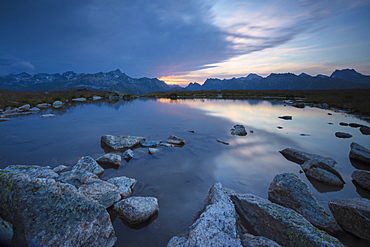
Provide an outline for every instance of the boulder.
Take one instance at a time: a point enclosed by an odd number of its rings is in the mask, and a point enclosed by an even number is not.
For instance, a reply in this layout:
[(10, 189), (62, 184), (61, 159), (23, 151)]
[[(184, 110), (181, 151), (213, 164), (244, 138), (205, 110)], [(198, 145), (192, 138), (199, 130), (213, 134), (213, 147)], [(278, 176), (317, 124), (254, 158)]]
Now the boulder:
[(297, 212), (307, 219), (312, 224), (318, 228), (327, 232), (332, 235), (342, 233), (343, 231), (332, 216), (325, 212), (324, 208), (319, 204), (306, 184), (296, 175), (292, 173), (285, 173), (276, 175), (270, 185), (268, 192), (268, 199), (273, 202), (285, 207), (290, 208)]
[(262, 236), (255, 236), (251, 234), (247, 233), (241, 236), (241, 243), (243, 247), (281, 247), (281, 245), (280, 245), (274, 241), (271, 240)]
[(31, 177), (34, 178), (45, 178), (54, 179), (58, 177), (58, 174), (52, 170), (51, 170), (49, 166), (44, 167), (36, 165), (11, 165), (3, 169), (5, 171), (10, 171), (15, 174), (26, 174)]
[(278, 118), (286, 120), (292, 120), (292, 116), (279, 116)]
[(75, 187), (69, 184), (57, 182), (53, 179), (32, 177), (25, 173), (15, 172), (15, 168), (8, 170), (0, 170), (0, 211), (1, 217), (13, 225), (14, 235), (12, 244), (16, 246), (113, 246), (116, 240), (115, 233), (108, 213), (105, 208), (81, 195)]
[(85, 170), (74, 170), (70, 171), (66, 171), (59, 174), (59, 177), (56, 178), (56, 182), (57, 181), (70, 184), (78, 188), (83, 185), (85, 184), (89, 184), (93, 183), (99, 179), (100, 178), (96, 175), (92, 173)]
[(337, 186), (342, 186), (346, 183), (345, 182), (341, 176), (340, 173), (330, 166), (324, 163), (319, 160), (309, 160), (302, 164), (301, 166), (307, 177), (312, 178), (328, 185)]
[(4, 220), (0, 217), (0, 246), (10, 246), (13, 235), (13, 228), (12, 224)]
[(132, 150), (130, 149), (129, 149), (125, 151), (122, 155), (125, 160), (128, 161), (134, 157), (134, 154)]
[(117, 186), (111, 183), (98, 179), (93, 182), (94, 183), (84, 184), (79, 187), (79, 192), (80, 192), (86, 197), (91, 200), (95, 200), (96, 201), (101, 205), (107, 208), (111, 206), (116, 202), (118, 202), (121, 198), (120, 192), (118, 190)]
[(230, 195), (242, 220), (246, 228), (256, 235), (263, 236), (274, 241), (283, 246), (336, 246), (344, 246), (341, 242), (327, 233), (315, 227), (301, 215), (293, 210), (268, 201), (268, 200), (261, 198), (251, 194), (236, 194)]
[(246, 131), (244, 126), (242, 125), (234, 125), (232, 129), (231, 130), (231, 135), (245, 136), (247, 135), (247, 131)]
[(332, 167), (334, 167), (337, 162), (333, 159), (329, 157), (325, 157), (320, 155), (307, 153), (293, 148), (286, 148), (283, 150), (279, 151), (285, 158), (291, 161), (299, 164), (303, 164), (305, 161), (316, 159), (314, 160), (319, 160), (324, 163)]
[(187, 237), (173, 237), (168, 243), (167, 247), (182, 246), (238, 246), (242, 246), (237, 233), (237, 214), (234, 205), (220, 183), (216, 183), (209, 191), (204, 204), (205, 205), (199, 217), (189, 228), (189, 232)]
[(353, 198), (355, 199), (339, 200), (335, 200), (329, 201), (329, 207), (332, 213), (339, 224), (342, 228), (361, 238), (365, 239), (370, 240), (370, 200), (363, 198)]
[(364, 135), (370, 135), (370, 127), (366, 126), (361, 126), (360, 128), (360, 132)]
[(122, 198), (128, 197), (132, 192), (133, 188), (135, 185), (137, 181), (136, 179), (130, 178), (123, 176), (119, 177), (116, 177), (108, 179), (107, 182), (108, 182), (116, 186), (117, 187), (120, 194)]
[(353, 180), (357, 182), (361, 187), (370, 191), (370, 172), (364, 171), (354, 171), (351, 176)]
[(370, 150), (364, 147), (357, 143), (353, 142), (352, 142), (350, 146), (351, 148), (349, 155), (349, 158), (352, 159), (359, 161), (366, 164), (370, 165)]
[(96, 161), (99, 165), (112, 166), (120, 166), (122, 161), (122, 156), (114, 153), (108, 153), (96, 159)]
[(77, 164), (72, 167), (72, 170), (84, 170), (92, 173), (98, 175), (104, 173), (104, 169), (92, 158), (89, 156), (83, 156), (85, 157), (81, 157), (78, 161)]
[(339, 125), (344, 126), (349, 126), (349, 124), (344, 122), (340, 122)]
[(30, 109), (31, 108), (30, 104), (26, 104), (24, 105), (23, 105), (19, 107), (18, 108), (19, 111), (26, 111)]
[(154, 155), (154, 154), (159, 152), (159, 149), (155, 148), (150, 148), (149, 147), (148, 152), (150, 155)]
[(144, 222), (148, 220), (158, 212), (158, 200), (153, 197), (143, 197), (136, 196), (132, 197), (126, 198), (114, 204), (114, 210), (122, 217), (131, 224), (136, 224)]
[(61, 108), (59, 107), (63, 106), (64, 103), (60, 101), (56, 100), (58, 101), (54, 101), (52, 105), (54, 108)]
[(139, 145), (141, 141), (145, 140), (145, 138), (143, 137), (129, 136), (121, 136), (105, 135), (101, 137), (101, 144), (104, 150), (105, 149), (117, 151), (122, 151), (122, 152), (128, 149), (131, 149)]
[(141, 141), (140, 144), (142, 147), (156, 147), (161, 143), (160, 139), (159, 141)]
[(68, 169), (68, 167), (64, 165), (60, 165), (54, 168), (53, 169), (54, 172), (59, 173), (60, 173)]
[(335, 135), (336, 137), (341, 138), (350, 138), (353, 136), (351, 134), (343, 132), (336, 132)]
[(166, 141), (167, 143), (179, 146), (181, 146), (185, 145), (185, 140), (176, 136), (172, 135), (170, 135)]

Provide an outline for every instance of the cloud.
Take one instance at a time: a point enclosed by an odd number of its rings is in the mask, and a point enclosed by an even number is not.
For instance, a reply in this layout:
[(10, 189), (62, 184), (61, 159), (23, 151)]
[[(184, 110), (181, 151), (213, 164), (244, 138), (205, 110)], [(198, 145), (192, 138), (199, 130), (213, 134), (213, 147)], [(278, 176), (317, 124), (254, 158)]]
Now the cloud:
[(30, 62), (14, 57), (0, 57), (0, 75), (3, 75), (13, 73), (18, 73), (21, 71), (30, 73), (34, 71), (34, 64), (33, 66)]

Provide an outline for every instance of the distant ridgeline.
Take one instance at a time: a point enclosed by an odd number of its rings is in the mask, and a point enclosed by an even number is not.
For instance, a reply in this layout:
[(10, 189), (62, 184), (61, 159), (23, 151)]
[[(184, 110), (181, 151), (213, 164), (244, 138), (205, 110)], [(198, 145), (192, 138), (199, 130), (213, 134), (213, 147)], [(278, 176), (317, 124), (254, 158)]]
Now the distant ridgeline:
[(227, 79), (207, 79), (203, 85), (196, 83), (190, 83), (187, 87), (183, 88), (175, 85), (167, 85), (166, 83), (155, 78), (131, 78), (117, 69), (117, 70), (106, 73), (101, 72), (93, 74), (78, 74), (71, 71), (60, 74), (58, 73), (54, 74), (40, 73), (32, 76), (26, 73), (21, 73), (16, 75), (12, 74), (0, 77), (0, 89), (4, 90), (27, 91), (53, 91), (85, 88), (90, 90), (109, 91), (115, 90), (130, 94), (142, 94), (161, 91), (190, 90), (192, 91), (203, 90), (313, 90), (336, 89), (349, 89), (370, 88), (370, 76), (360, 74), (352, 69), (336, 70), (330, 76), (318, 75), (314, 77), (303, 73), (298, 76), (292, 73), (276, 74), (271, 74), (264, 78), (255, 74), (250, 74), (246, 77)]

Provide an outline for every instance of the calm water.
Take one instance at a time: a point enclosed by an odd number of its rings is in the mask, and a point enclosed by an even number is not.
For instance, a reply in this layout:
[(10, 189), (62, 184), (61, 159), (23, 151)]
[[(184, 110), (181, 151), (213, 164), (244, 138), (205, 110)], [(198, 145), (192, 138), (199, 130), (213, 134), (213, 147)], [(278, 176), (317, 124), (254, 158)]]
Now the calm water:
[[(115, 246), (165, 246), (171, 237), (187, 231), (193, 215), (202, 208), (208, 190), (215, 182), (221, 182), (226, 187), (241, 193), (251, 193), (266, 198), (269, 185), (275, 175), (279, 173), (290, 172), (297, 174), (310, 188), (321, 204), (328, 210), (327, 201), (333, 199), (345, 199), (363, 196), (370, 199), (369, 193), (355, 186), (350, 176), (360, 166), (351, 163), (348, 157), (351, 142), (356, 142), (370, 149), (370, 136), (363, 136), (359, 129), (339, 125), (340, 122), (369, 124), (361, 120), (342, 113), (313, 108), (297, 109), (275, 101), (245, 100), (164, 100), (140, 99), (133, 101), (113, 104), (105, 102), (73, 105), (57, 110), (46, 110), (38, 114), (14, 118), (9, 121), (0, 123), (0, 169), (12, 164), (36, 164), (54, 167), (61, 164), (73, 166), (80, 157), (88, 155), (96, 159), (105, 153), (100, 145), (100, 137), (107, 134), (143, 136), (150, 140), (166, 140), (170, 134), (186, 139), (186, 145), (181, 148), (170, 148), (160, 147), (160, 152), (152, 156), (143, 148), (134, 150), (135, 157), (128, 163), (124, 161), (119, 170), (107, 169), (101, 178), (105, 180), (111, 177), (124, 175), (138, 180), (133, 195), (158, 197), (160, 210), (157, 218), (147, 226), (134, 229), (127, 226), (117, 217), (113, 222), (118, 240)], [(278, 151), (289, 147), (334, 158), (339, 163), (335, 166), (347, 183), (340, 191), (311, 182), (303, 174), (299, 173), (300, 166), (285, 159)], [(243, 137), (230, 135), (230, 129), (236, 124), (243, 124), (250, 133)], [(356, 238), (346, 236), (346, 244), (367, 246), (369, 242), (360, 241)], [(334, 134), (338, 131), (350, 133), (354, 137), (347, 139), (338, 139)], [(39, 118), (40, 114), (53, 113), (58, 116), (52, 118)], [(284, 115), (292, 115), (294, 120), (282, 120), (277, 117)], [(216, 142), (216, 138), (229, 142), (229, 146)]]

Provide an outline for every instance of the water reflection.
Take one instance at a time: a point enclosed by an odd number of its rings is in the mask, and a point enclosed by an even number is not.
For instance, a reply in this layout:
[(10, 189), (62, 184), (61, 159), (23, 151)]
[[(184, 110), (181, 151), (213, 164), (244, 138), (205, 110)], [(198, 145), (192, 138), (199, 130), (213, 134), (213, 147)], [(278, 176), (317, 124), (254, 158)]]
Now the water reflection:
[[(365, 122), (337, 112), (312, 108), (297, 109), (280, 102), (255, 100), (219, 100), (197, 99), (181, 100), (149, 99), (140, 99), (112, 104), (105, 102), (85, 104), (75, 104), (68, 108), (56, 110), (49, 109), (47, 113), (59, 114), (54, 118), (42, 119), (36, 114), (0, 123), (0, 167), (3, 168), (11, 164), (36, 164), (54, 166), (62, 164), (73, 166), (79, 157), (88, 155), (96, 159), (106, 153), (100, 146), (100, 138), (104, 135), (122, 135), (143, 136), (149, 140), (166, 140), (169, 135), (175, 135), (186, 140), (186, 144), (181, 148), (157, 147), (160, 151), (153, 155), (148, 154), (148, 148), (134, 149), (134, 158), (128, 163), (124, 160), (121, 166), (114, 169), (107, 169), (102, 176), (103, 180), (118, 176), (132, 177), (138, 180), (133, 195), (153, 196), (159, 199), (159, 215), (148, 225), (140, 229), (133, 229), (124, 224), (119, 218), (112, 218), (118, 240), (115, 246), (164, 246), (171, 237), (186, 231), (191, 223), (192, 216), (201, 209), (208, 190), (215, 182), (221, 182), (223, 186), (243, 193), (250, 192), (267, 199), (267, 190), (274, 176), (279, 173), (291, 172), (299, 176), (308, 186), (323, 206), (327, 209), (327, 201), (334, 199), (345, 199), (368, 195), (352, 183), (351, 173), (357, 169), (364, 169), (362, 165), (350, 161), (348, 157), (351, 142), (355, 141), (361, 145), (370, 148), (369, 136), (365, 136), (356, 128), (342, 127), (339, 122), (356, 122), (367, 126)], [(278, 151), (288, 147), (333, 158), (339, 163), (335, 167), (342, 176), (346, 183), (341, 190), (326, 190), (307, 179), (300, 166), (285, 159)], [(231, 136), (230, 129), (236, 124), (243, 124), (248, 132), (247, 136)], [(339, 139), (334, 136), (335, 132), (344, 130), (354, 136), (349, 139)], [(277, 118), (283, 115), (290, 115), (294, 117), (290, 122)], [(227, 141), (229, 145), (220, 144), (216, 139)], [(301, 136), (302, 132), (311, 136)]]

